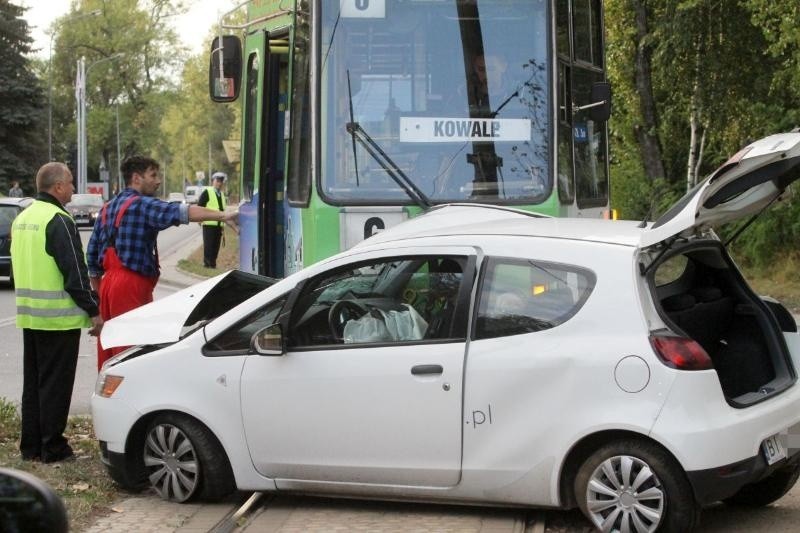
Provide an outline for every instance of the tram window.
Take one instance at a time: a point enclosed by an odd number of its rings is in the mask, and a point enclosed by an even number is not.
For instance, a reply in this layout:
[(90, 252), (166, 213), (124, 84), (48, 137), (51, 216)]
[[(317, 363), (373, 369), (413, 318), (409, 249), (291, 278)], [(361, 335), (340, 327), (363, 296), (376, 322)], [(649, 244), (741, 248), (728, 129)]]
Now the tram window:
[[(572, 130), (577, 202), (579, 208), (602, 206), (606, 204), (608, 199), (607, 150), (607, 133), (606, 124), (602, 122), (595, 122), (590, 119), (588, 109), (577, 113), (573, 115)], [(574, 66), (572, 70), (573, 76), (573, 101), (576, 105), (581, 106), (590, 103), (591, 85), (597, 81), (602, 81), (603, 77), (602, 73)]]
[(301, 119), (291, 121), (291, 133), (289, 141), (289, 173), (287, 183), (287, 195), (289, 204), (295, 207), (307, 207), (310, 201), (311, 187), (311, 151), (312, 141), (311, 136), (310, 85), (309, 56), (307, 52), (309, 47), (309, 28), (307, 16), (308, 10), (307, 1), (298, 5), (297, 24), (294, 39), (294, 45), (297, 50), (291, 65), (293, 84), (292, 82), (290, 112)]
[(559, 61), (558, 68), (558, 98), (557, 155), (557, 187), (559, 199), (562, 204), (571, 204), (574, 200), (574, 179), (572, 133), (572, 116), (570, 78), (570, 67)]
[(573, 7), (573, 32), (575, 60), (586, 62), (598, 67), (603, 68), (603, 55), (601, 46), (602, 38), (601, 14), (599, 0), (574, 0)]
[(245, 133), (243, 142), (242, 191), (242, 200), (248, 200), (252, 198), (255, 180), (256, 140), (258, 128), (258, 110), (259, 58), (257, 53), (251, 53), (248, 60), (245, 102)]
[(569, 26), (569, 7), (568, 2), (562, 2), (557, 2), (556, 8), (557, 44), (557, 53), (569, 59), (570, 55)]

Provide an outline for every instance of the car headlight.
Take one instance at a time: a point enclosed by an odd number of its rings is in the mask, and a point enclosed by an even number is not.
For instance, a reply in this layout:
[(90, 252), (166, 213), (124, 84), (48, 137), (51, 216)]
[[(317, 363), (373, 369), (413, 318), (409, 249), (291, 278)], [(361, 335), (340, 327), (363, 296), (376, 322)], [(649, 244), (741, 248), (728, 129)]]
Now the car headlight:
[(110, 374), (101, 374), (98, 378), (96, 384), (95, 393), (100, 396), (105, 398), (109, 398), (114, 394), (118, 387), (122, 384), (124, 377)]

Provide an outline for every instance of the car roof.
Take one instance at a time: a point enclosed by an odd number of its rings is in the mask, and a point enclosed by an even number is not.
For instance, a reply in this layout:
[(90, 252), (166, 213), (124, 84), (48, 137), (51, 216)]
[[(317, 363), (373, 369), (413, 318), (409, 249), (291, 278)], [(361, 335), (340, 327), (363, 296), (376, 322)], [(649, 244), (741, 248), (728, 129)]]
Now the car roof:
[(30, 197), (16, 198), (18, 197), (4, 197), (0, 199), (0, 205), (10, 205), (26, 207), (34, 200)]
[(537, 215), (519, 210), (478, 204), (452, 204), (437, 207), (420, 216), (372, 236), (356, 246), (361, 248), (383, 243), (423, 237), (481, 235), (511, 235), (554, 238), (607, 243), (634, 247), (638, 246), (643, 230), (639, 221), (610, 220), (579, 218), (556, 218)]

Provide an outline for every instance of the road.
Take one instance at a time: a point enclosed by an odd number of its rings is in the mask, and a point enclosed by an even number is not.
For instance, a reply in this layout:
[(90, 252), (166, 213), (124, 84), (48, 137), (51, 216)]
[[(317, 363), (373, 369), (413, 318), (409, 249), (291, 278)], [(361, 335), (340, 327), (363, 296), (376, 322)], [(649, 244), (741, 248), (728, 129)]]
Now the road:
[[(16, 403), (20, 402), (22, 391), (22, 334), (15, 324), (15, 303), (13, 291), (6, 278), (0, 278), (0, 347), (0, 397), (4, 397)], [(70, 410), (71, 415), (90, 413), (90, 398), (94, 387), (97, 374), (96, 361), (96, 340), (86, 334), (81, 338), (77, 371)], [(159, 254), (162, 261), (167, 260), (171, 255), (184, 248), (188, 242), (196, 242), (198, 247), (202, 245), (201, 228), (196, 224), (191, 224), (169, 228), (159, 234)], [(155, 289), (154, 298), (158, 299), (175, 292), (176, 288), (160, 282)], [(81, 237), (85, 247), (91, 234), (89, 230), (81, 230)]]

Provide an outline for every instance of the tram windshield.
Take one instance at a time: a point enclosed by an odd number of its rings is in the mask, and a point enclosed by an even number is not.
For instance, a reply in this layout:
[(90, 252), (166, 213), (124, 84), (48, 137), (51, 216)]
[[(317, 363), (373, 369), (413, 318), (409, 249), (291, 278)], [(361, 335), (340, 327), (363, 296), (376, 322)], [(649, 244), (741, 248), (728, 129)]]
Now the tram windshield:
[(346, 0), (322, 3), (321, 65), (321, 195), (334, 204), (413, 204), (408, 191), (391, 174), (403, 174), (432, 202), (473, 201), (529, 204), (542, 202), (552, 191), (551, 120), (552, 114), (548, 22), (550, 18), (548, 3), (542, 0)]

